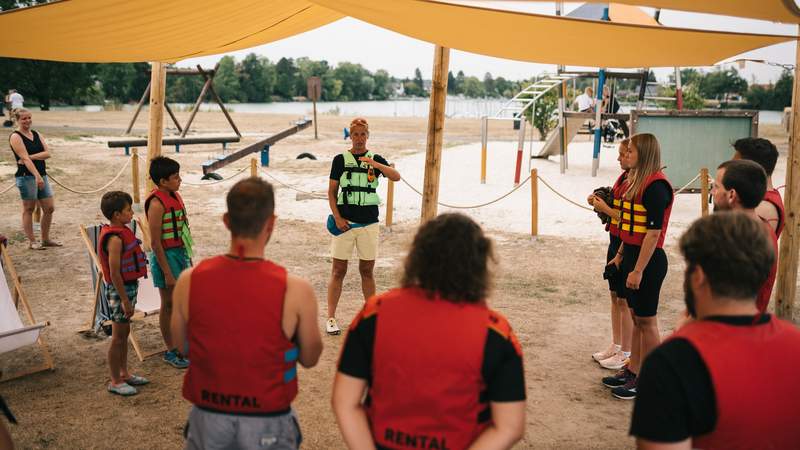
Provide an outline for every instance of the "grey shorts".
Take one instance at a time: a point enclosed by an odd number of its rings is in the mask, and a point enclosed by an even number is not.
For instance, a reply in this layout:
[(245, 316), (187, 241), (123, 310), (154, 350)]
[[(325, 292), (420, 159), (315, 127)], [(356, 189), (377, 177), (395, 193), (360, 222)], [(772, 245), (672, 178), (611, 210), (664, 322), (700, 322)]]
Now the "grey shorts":
[(185, 434), (186, 440), (185, 449), (189, 450), (244, 449), (294, 450), (299, 448), (302, 437), (297, 419), (293, 410), (286, 414), (274, 416), (252, 416), (218, 413), (194, 407), (190, 412)]
[(44, 183), (44, 187), (40, 189), (38, 187), (34, 176), (29, 175), (27, 176), (15, 177), (15, 182), (20, 194), (21, 199), (26, 201), (35, 200), (40, 200), (52, 197), (54, 195), (47, 175), (42, 176)]

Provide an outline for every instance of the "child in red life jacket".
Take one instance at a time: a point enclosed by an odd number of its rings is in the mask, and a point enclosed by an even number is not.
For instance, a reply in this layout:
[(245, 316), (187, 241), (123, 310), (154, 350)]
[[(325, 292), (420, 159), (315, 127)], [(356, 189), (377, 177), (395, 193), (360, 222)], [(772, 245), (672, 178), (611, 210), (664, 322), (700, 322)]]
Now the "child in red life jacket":
[(127, 342), (130, 329), (130, 319), (134, 313), (138, 288), (138, 280), (147, 275), (147, 262), (138, 240), (131, 229), (126, 226), (133, 219), (132, 198), (126, 192), (113, 191), (105, 193), (101, 201), (101, 211), (111, 224), (101, 228), (97, 251), (102, 265), (104, 282), (103, 286), (110, 310), (112, 325), (112, 336), (108, 354), (108, 359), (111, 381), (107, 388), (109, 392), (124, 396), (136, 395), (137, 391), (135, 387), (149, 383), (148, 379), (128, 373), (127, 364)]
[(185, 358), (173, 347), (170, 329), (170, 321), (172, 310), (172, 293), (177, 279), (181, 272), (191, 267), (192, 247), (193, 243), (189, 229), (186, 208), (178, 191), (181, 185), (180, 166), (177, 161), (164, 157), (156, 157), (150, 163), (149, 174), (155, 186), (145, 201), (144, 207), (150, 230), (152, 251), (149, 255), (154, 286), (158, 288), (161, 299), (161, 306), (159, 316), (159, 324), (163, 339), (168, 349), (163, 358), (165, 362), (179, 369), (188, 368), (189, 361)]

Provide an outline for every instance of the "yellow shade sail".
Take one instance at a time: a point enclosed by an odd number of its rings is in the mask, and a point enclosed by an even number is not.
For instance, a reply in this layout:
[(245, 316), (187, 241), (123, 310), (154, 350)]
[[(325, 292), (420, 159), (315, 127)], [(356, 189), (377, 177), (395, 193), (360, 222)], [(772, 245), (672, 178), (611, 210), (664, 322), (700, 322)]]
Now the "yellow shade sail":
[[(694, 30), (609, 22), (483, 8), (425, 0), (308, 0), (314, 3), (383, 28), (425, 41), (464, 51), (515, 60), (555, 64), (622, 68), (680, 66), (707, 66), (747, 51), (795, 39), (795, 37)], [(613, 51), (597, 51), (597, 43), (606, 42)]]
[(0, 30), (4, 30), (0, 43), (0, 56), (78, 62), (132, 62), (153, 61), (172, 62), (192, 57), (222, 53), (256, 46), (305, 32), (342, 18), (341, 14), (301, 0), (246, 0), (224, 1), (189, 0), (68, 0), (0, 13)]

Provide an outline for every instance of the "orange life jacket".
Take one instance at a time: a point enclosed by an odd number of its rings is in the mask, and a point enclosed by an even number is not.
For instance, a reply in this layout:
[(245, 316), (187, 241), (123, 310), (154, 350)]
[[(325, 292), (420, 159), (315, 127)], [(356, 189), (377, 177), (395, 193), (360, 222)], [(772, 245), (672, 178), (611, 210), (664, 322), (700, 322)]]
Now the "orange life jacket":
[[(615, 211), (621, 211), (622, 203), (622, 196), (624, 192), (626, 179), (628, 172), (626, 169), (618, 178), (612, 187), (612, 195), (610, 207)], [(613, 236), (619, 236), (619, 221), (612, 215), (607, 226), (607, 231)]]
[(120, 257), (120, 271), (124, 282), (134, 281), (147, 276), (147, 260), (144, 253), (141, 248), (141, 241), (136, 238), (132, 230), (125, 226), (118, 227), (109, 225), (103, 225), (101, 229), (98, 240), (97, 251), (103, 270), (103, 278), (108, 285), (112, 283), (109, 258), (106, 248), (107, 239), (114, 234), (122, 239), (122, 253)]

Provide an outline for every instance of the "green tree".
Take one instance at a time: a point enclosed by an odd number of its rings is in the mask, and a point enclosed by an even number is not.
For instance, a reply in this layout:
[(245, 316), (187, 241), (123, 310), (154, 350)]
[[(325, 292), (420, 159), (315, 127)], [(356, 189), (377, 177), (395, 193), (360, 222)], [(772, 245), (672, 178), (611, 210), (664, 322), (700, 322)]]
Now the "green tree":
[(733, 68), (713, 71), (707, 74), (700, 80), (699, 91), (705, 98), (717, 98), (722, 99), (728, 94), (745, 94), (748, 86), (746, 80), (739, 76), (738, 72)]
[(455, 76), (454, 76), (452, 71), (448, 71), (448, 78), (447, 93), (450, 95), (454, 95), (458, 93), (457, 91), (458, 83)]
[(370, 75), (369, 71), (359, 64), (343, 62), (338, 64), (334, 72), (336, 78), (342, 81), (342, 88), (340, 101), (367, 100), (376, 86)]
[(249, 53), (238, 66), (239, 83), (241, 91), (240, 100), (250, 102), (259, 103), (271, 101), (271, 97), (275, 84), (275, 71), (273, 66), (267, 58), (258, 56), (253, 53)]
[(389, 73), (385, 70), (380, 69), (375, 72), (372, 78), (373, 78), (375, 86), (372, 92), (372, 98), (376, 100), (386, 100), (392, 96), (392, 86), (393, 80)]
[(416, 68), (414, 73), (414, 77), (413, 81), (417, 86), (419, 88), (419, 92), (425, 92), (424, 85), (424, 81), (421, 72), (419, 68)]
[(214, 87), (223, 102), (227, 102), (240, 101), (240, 90), (239, 77), (236, 71), (235, 59), (231, 56), (224, 56), (219, 62), (214, 82)]
[(529, 107), (525, 112), (525, 116), (528, 123), (532, 123), (535, 128), (539, 131), (540, 138), (544, 140), (552, 129), (558, 124), (558, 118), (555, 114), (558, 106), (558, 96), (556, 90), (551, 90), (540, 98), (535, 105), (535, 112)]
[[(301, 95), (307, 95), (307, 83), (309, 78), (314, 76), (322, 78), (332, 70), (326, 60), (316, 61), (309, 59), (311, 58), (304, 57), (296, 59), (295, 63), (298, 69), (297, 85), (297, 92)], [(326, 88), (323, 83), (322, 89)]]
[(486, 72), (484, 76), (483, 82), (484, 86), (485, 95), (489, 97), (496, 97), (497, 93), (496, 89), (495, 82), (490, 72)]
[(277, 63), (275, 67), (276, 75), (276, 84), (274, 90), (275, 94), (285, 99), (290, 99), (298, 94), (297, 88), (298, 84), (299, 72), (292, 59), (282, 58)]
[(483, 82), (476, 77), (470, 76), (471, 77), (466, 77), (462, 86), (463, 92), (464, 95), (469, 98), (482, 98), (486, 96), (485, 88)]

